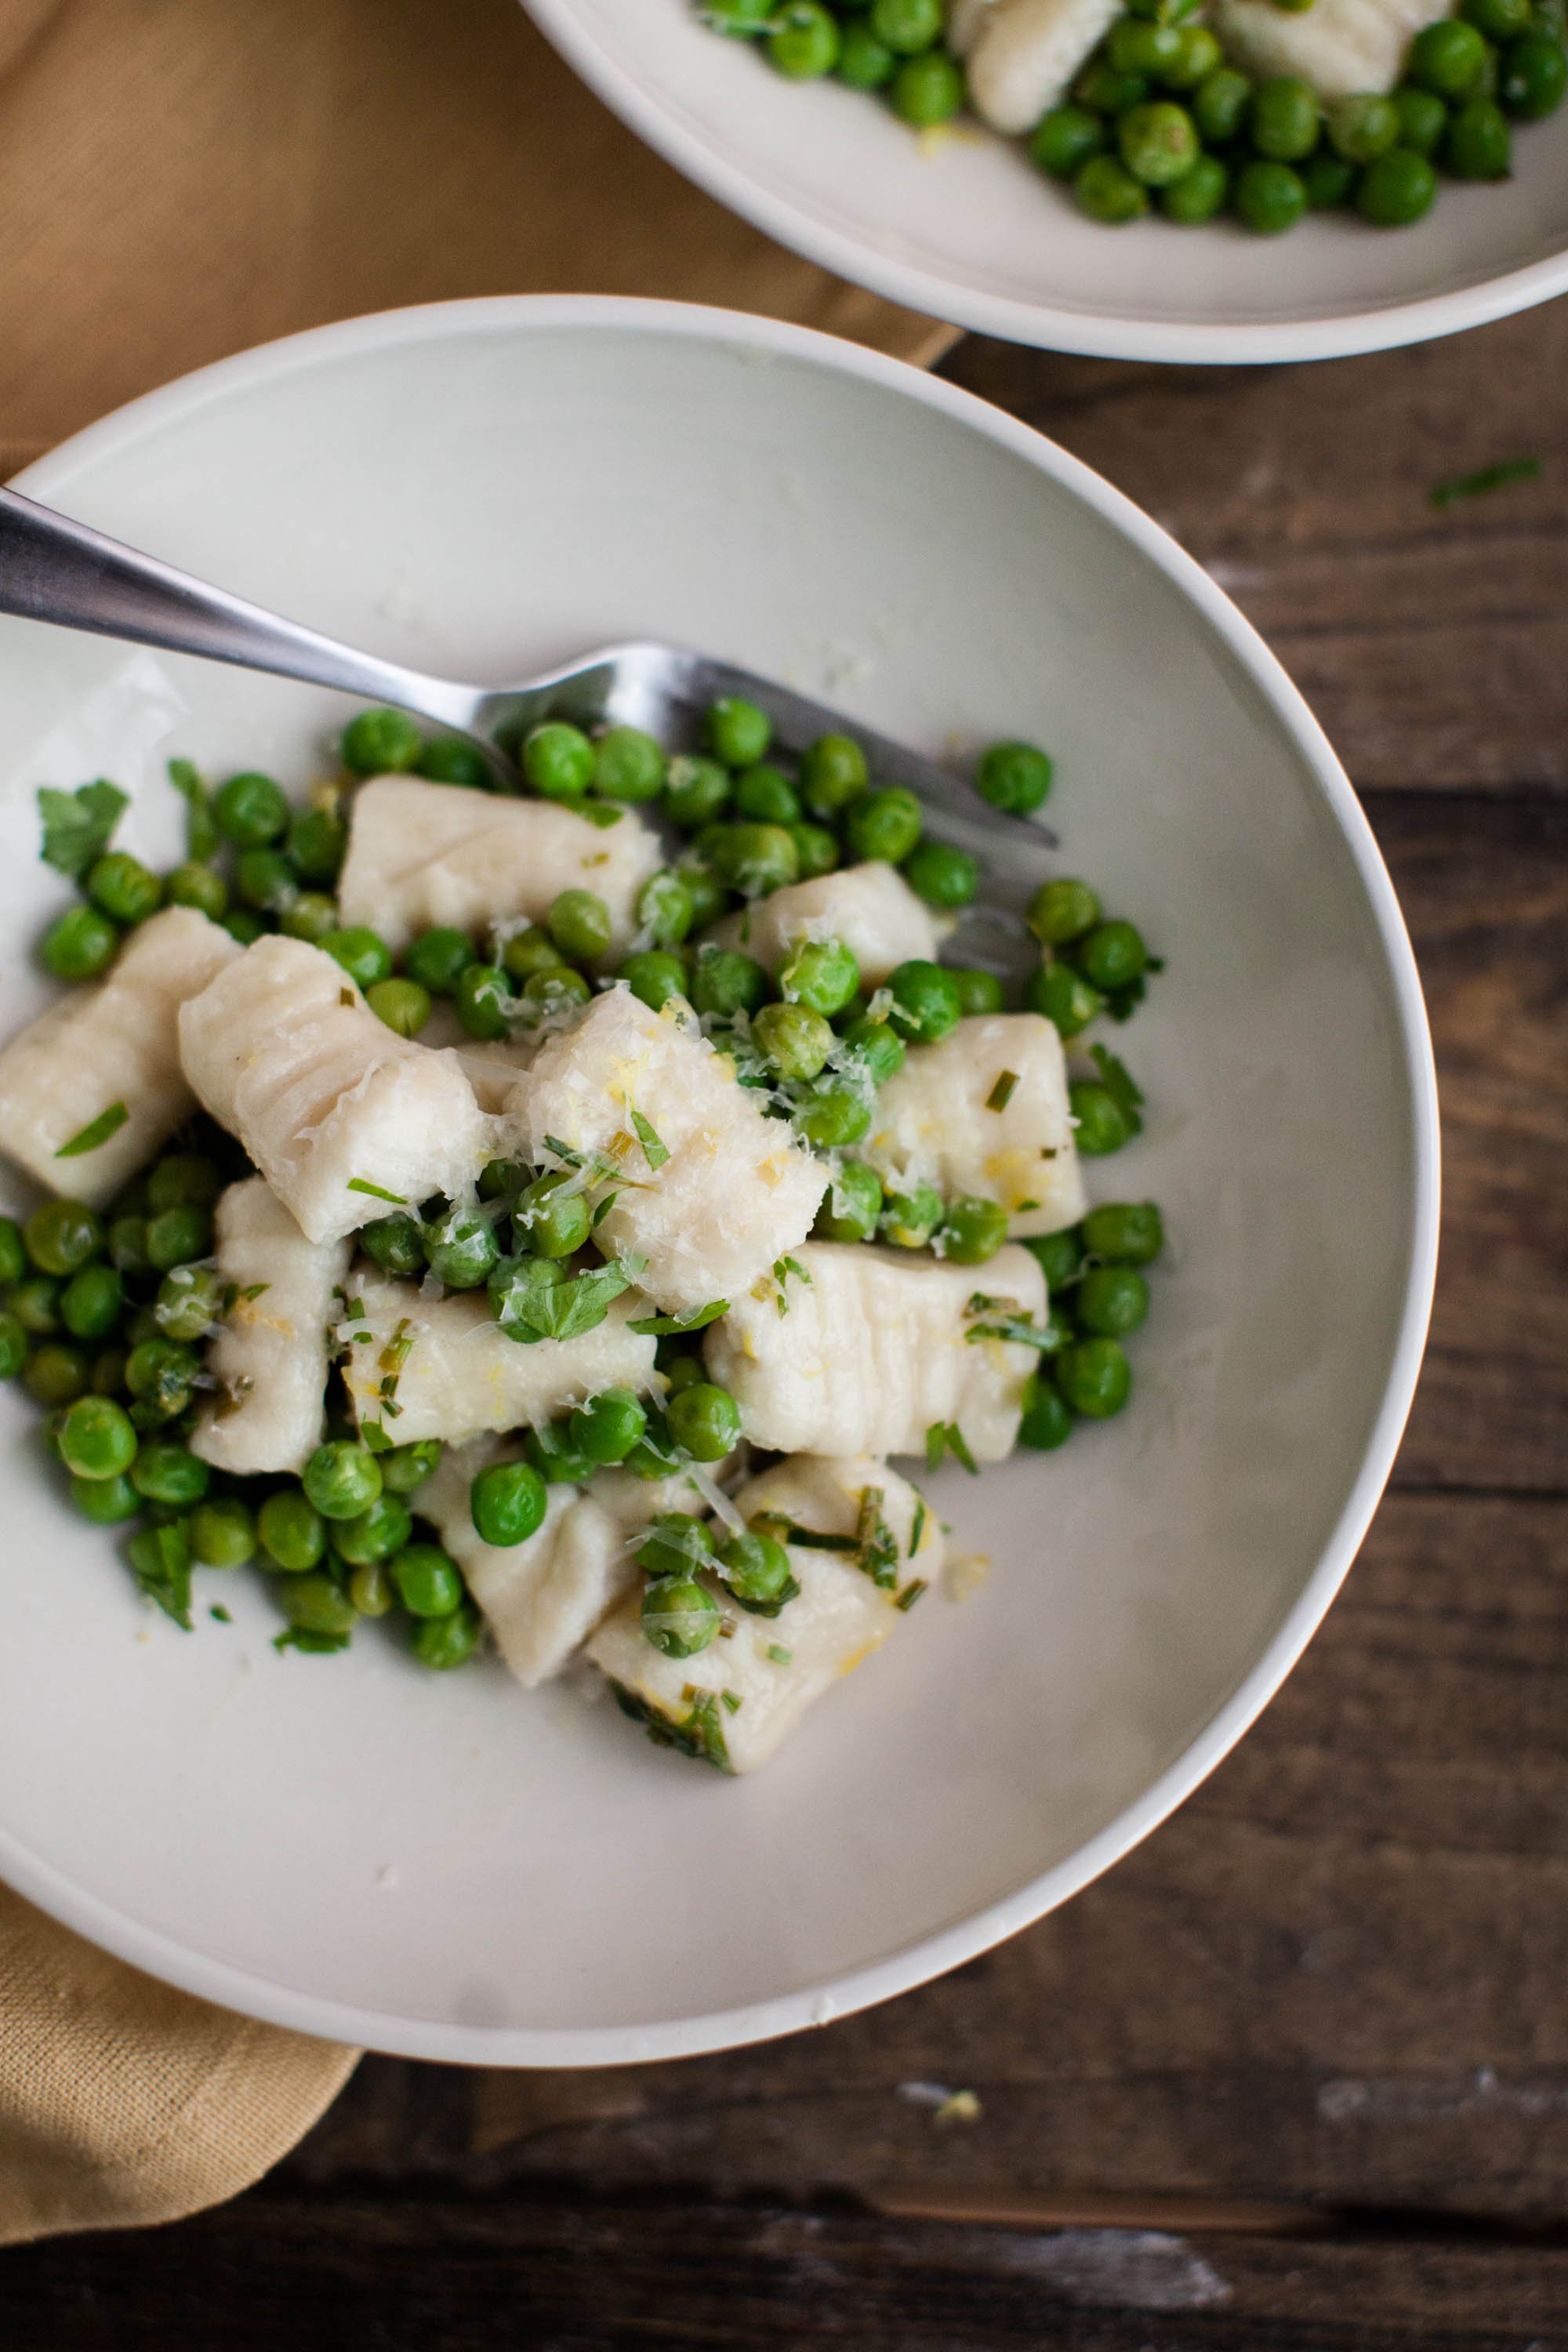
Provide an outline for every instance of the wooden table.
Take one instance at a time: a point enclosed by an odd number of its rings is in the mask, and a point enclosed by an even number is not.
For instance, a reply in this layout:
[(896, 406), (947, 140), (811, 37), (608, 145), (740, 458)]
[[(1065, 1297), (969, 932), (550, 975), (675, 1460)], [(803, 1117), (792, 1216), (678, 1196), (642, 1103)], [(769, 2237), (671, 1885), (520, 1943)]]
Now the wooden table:
[[(1314, 368), (1198, 373), (1060, 359), (970, 340), (945, 371), (1080, 454), (1173, 530), (1256, 620), (1313, 702), (1365, 799), (1414, 932), (1437, 1045), (1447, 1129), (1445, 1245), (1431, 1353), (1393, 1486), (1345, 1592), (1283, 1695), (1200, 1794), (1109, 1878), (1011, 1944), (918, 1993), (818, 2033), (710, 2059), (587, 2074), (466, 2073), (374, 2058), (295, 2158), (229, 2210), (174, 2229), (13, 2252), (0, 2273), (0, 2341), (20, 2352), (282, 2347), (286, 2352), (845, 2344), (860, 2352), (1376, 2347), (1521, 2352), (1568, 2346), (1568, 304), (1442, 344)], [(1546, 461), (1540, 479), (1435, 512), (1433, 484), (1526, 453)], [(978, 2116), (945, 2122), (900, 2087), (927, 2082), (975, 2092)]]

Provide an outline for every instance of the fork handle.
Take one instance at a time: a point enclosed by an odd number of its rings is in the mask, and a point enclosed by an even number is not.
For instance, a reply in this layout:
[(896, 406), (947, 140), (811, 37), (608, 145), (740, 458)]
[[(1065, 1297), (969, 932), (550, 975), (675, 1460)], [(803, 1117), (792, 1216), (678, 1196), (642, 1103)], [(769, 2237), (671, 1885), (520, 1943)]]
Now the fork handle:
[(196, 579), (8, 489), (0, 488), (0, 612), (283, 676), (411, 709), (441, 723), (463, 729), (470, 726), (478, 692), (368, 656)]

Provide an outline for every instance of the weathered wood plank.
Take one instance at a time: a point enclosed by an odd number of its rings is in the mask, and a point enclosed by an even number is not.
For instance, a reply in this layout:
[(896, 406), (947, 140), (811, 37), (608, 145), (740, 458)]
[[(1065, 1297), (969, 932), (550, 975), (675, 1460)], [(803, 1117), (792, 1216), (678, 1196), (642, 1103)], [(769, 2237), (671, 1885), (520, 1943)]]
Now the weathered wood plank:
[[(1182, 540), (1258, 625), (1311, 701), (1358, 785), (1404, 788), (1543, 785), (1562, 789), (1568, 775), (1568, 410), (1541, 394), (1568, 371), (1568, 311), (1559, 303), (1445, 342), (1300, 369), (1230, 370), (1138, 367), (1040, 353), (968, 338), (941, 371), (1047, 433), (1125, 490)], [(1438, 512), (1430, 504), (1432, 487), (1496, 461), (1531, 454), (1546, 460), (1541, 478)]]

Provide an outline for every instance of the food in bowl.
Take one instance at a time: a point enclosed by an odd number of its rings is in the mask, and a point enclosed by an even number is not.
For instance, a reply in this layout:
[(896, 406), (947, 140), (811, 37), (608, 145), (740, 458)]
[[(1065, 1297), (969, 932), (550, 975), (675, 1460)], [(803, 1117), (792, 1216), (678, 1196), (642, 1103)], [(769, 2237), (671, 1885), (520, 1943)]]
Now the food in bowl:
[[(69, 991), (0, 1051), (0, 1148), (51, 1196), (22, 1223), (0, 1220), (0, 1365), (46, 1410), (47, 1446), (89, 1520), (129, 1526), (128, 1563), (149, 1599), (189, 1630), (195, 1569), (264, 1568), (285, 1620), (279, 1647), (341, 1652), (362, 1620), (399, 1612), (418, 1661), (446, 1670), (473, 1657), (487, 1626), (518, 1681), (533, 1687), (584, 1656), (657, 1740), (735, 1772), (763, 1763), (828, 1685), (879, 1646), (945, 1566), (947, 1532), (890, 1456), (980, 1467), (1121, 1411), (1163, 1226), (1152, 1203), (1086, 1202), (1083, 1167), (1139, 1130), (1141, 1092), (1090, 1024), (1131, 1017), (1159, 961), (1081, 879), (1046, 881), (1026, 914), (1038, 956), (1012, 1010), (996, 971), (940, 961), (982, 877), (973, 855), (928, 835), (914, 796), (875, 784), (854, 739), (829, 735), (784, 762), (757, 707), (730, 699), (707, 711), (700, 752), (678, 755), (636, 728), (545, 721), (519, 746), (526, 793), (501, 794), (481, 752), (388, 711), (364, 711), (344, 730), (342, 770), (299, 807), (258, 772), (209, 788), (186, 761), (170, 767), (188, 806), (188, 857), (164, 877), (111, 845), (124, 796), (108, 782), (40, 793), (44, 856), (81, 886), (41, 941), (42, 962)], [(1016, 741), (984, 753), (975, 787), (998, 810), (1026, 819), (1051, 786), (1047, 757)]]
[(885, 100), (911, 128), (933, 134), (969, 107), (994, 131), (1022, 140), (1040, 172), (1069, 186), (1081, 211), (1110, 226), (1154, 215), (1179, 226), (1199, 226), (1229, 212), (1256, 234), (1280, 234), (1312, 211), (1351, 210), (1374, 227), (1410, 226), (1431, 210), (1442, 173), (1462, 182), (1500, 182), (1511, 170), (1512, 126), (1552, 114), (1568, 83), (1563, 0), (1462, 0), (1457, 16), (1432, 0), (695, 0), (700, 16), (721, 35), (752, 39), (781, 74), (801, 79), (829, 76)]

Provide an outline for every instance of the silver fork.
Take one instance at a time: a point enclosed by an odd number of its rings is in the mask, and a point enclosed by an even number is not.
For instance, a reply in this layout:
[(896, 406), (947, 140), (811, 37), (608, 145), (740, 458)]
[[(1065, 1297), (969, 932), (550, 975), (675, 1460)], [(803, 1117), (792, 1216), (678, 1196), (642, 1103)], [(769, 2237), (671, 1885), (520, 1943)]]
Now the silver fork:
[(416, 714), (471, 740), (505, 786), (516, 788), (519, 772), (505, 748), (548, 716), (587, 727), (607, 722), (639, 726), (673, 748), (695, 744), (701, 712), (720, 697), (742, 696), (769, 713), (780, 746), (797, 754), (823, 733), (848, 733), (862, 744), (875, 782), (905, 786), (921, 798), (932, 834), (981, 857), (985, 870), (984, 904), (964, 920), (972, 938), (991, 913), (1003, 919), (984, 960), (1013, 961), (1017, 913), (1047, 872), (1047, 850), (1057, 839), (1043, 824), (997, 812), (942, 767), (839, 711), (727, 662), (669, 645), (643, 640), (599, 649), (515, 685), (488, 688), (437, 677), (363, 653), (190, 576), (8, 489), (0, 489), (0, 612), (300, 679)]

